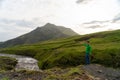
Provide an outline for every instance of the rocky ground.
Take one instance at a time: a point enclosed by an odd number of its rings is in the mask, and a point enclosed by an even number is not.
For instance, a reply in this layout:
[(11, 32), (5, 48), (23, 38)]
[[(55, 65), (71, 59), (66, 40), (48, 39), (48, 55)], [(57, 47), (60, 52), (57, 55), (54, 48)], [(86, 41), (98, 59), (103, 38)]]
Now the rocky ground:
[(78, 68), (68, 68), (64, 69), (58, 68), (55, 68), (51, 69), (45, 70), (41, 72), (42, 71), (36, 71), (38, 72), (34, 71), (28, 71), (24, 70), (18, 71), (14, 71), (10, 72), (10, 71), (2, 73), (0, 77), (0, 80), (91, 80), (93, 79), (89, 77), (87, 73), (83, 73), (85, 72), (83, 71)]
[(81, 65), (76, 67), (64, 68), (54, 68), (41, 71), (28, 71), (24, 70), (14, 71), (9, 71), (2, 73), (1, 72), (0, 79), (1, 80), (120, 80), (120, 70), (109, 68), (99, 65), (95, 64), (90, 64), (92, 65), (83, 65), (85, 66)]
[(108, 68), (101, 65), (95, 64), (90, 64), (92, 65), (88, 65), (81, 67), (86, 71), (91, 75), (92, 75), (93, 78), (97, 80), (120, 80), (120, 69), (118, 69)]
[(40, 72), (35, 71), (31, 71), (22, 70), (18, 71), (8, 71), (1, 74), (0, 79), (1, 80), (43, 80), (44, 74)]

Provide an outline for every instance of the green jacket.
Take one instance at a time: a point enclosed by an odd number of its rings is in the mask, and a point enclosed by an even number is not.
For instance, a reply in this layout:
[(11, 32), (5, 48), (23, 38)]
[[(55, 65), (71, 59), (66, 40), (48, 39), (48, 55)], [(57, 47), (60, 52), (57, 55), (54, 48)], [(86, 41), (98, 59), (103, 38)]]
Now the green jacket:
[(92, 49), (90, 45), (88, 44), (84, 44), (84, 45), (86, 48), (86, 54), (91, 54)]

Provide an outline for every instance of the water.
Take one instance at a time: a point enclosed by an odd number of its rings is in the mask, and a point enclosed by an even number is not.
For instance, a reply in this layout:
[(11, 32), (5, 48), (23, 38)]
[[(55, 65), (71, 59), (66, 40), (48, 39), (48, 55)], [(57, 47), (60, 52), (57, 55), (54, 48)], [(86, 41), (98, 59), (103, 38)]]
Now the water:
[(14, 58), (18, 60), (18, 62), (15, 68), (17, 70), (23, 69), (28, 70), (32, 70), (39, 71), (39, 68), (37, 63), (39, 62), (35, 59), (30, 57), (17, 55), (5, 54), (0, 53), (0, 57), (1, 56), (11, 57)]

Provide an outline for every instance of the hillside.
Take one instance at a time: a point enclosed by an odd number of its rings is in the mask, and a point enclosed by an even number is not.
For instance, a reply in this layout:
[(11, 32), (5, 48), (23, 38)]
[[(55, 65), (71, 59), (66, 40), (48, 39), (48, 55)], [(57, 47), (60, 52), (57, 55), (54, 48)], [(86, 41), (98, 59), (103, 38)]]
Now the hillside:
[(79, 35), (73, 31), (69, 28), (66, 28), (61, 26), (57, 26), (53, 24), (47, 23), (47, 24), (41, 27), (38, 27), (34, 30), (28, 33), (18, 37), (14, 39), (9, 40), (3, 43), (0, 43), (0, 47), (8, 47), (17, 45), (28, 44), (34, 43), (38, 42), (43, 41), (54, 39), (63, 38), (72, 36)]
[(3, 42), (0, 42), (1, 45)]
[(90, 62), (100, 64), (111, 67), (118, 68), (119, 68), (120, 64), (120, 39), (119, 34), (120, 36), (120, 30), (116, 30), (114, 31), (110, 31), (102, 32), (91, 34), (80, 36), (76, 36), (68, 38), (61, 39), (55, 40), (47, 41), (40, 43), (38, 43), (30, 45), (26, 45), (16, 46), (14, 47), (1, 49), (0, 52), (5, 53), (13, 54), (17, 54), (29, 56), (36, 58), (39, 62), (39, 67), (42, 69), (46, 69), (51, 68), (56, 66), (63, 67), (76, 66), (82, 64), (84, 64), (85, 47), (83, 46), (84, 40), (90, 40), (91, 44), (93, 51), (92, 49), (92, 54), (94, 57), (92, 61)]

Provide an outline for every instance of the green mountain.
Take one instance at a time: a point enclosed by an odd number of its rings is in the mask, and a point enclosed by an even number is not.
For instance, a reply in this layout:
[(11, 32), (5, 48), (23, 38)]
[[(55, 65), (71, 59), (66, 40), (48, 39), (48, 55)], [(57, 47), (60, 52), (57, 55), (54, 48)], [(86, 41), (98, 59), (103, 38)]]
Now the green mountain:
[(9, 48), (0, 49), (0, 52), (4, 53), (15, 54), (30, 56), (36, 58), (38, 61), (39, 66), (41, 69), (45, 69), (55, 67), (55, 66), (64, 67), (76, 66), (81, 64), (85, 64), (85, 58), (84, 60), (85, 52), (85, 47), (83, 46), (84, 42), (84, 40), (89, 40), (92, 47), (92, 54), (94, 57), (91, 62), (93, 63), (100, 64), (111, 67), (119, 68), (120, 64), (120, 39), (119, 34), (120, 36), (120, 30), (116, 30), (114, 31), (109, 31), (96, 33), (79, 36), (77, 36), (61, 39), (47, 41), (34, 44), (30, 45), (26, 45), (16, 46)]
[(47, 24), (41, 27), (39, 27), (29, 33), (25, 34), (14, 39), (12, 39), (0, 44), (0, 47), (7, 47), (16, 45), (27, 44), (36, 43), (37, 42), (49, 40), (53, 39), (62, 38), (73, 36), (78, 35), (78, 34), (73, 31), (69, 28), (66, 28), (61, 26), (57, 26), (53, 24), (47, 23)]

